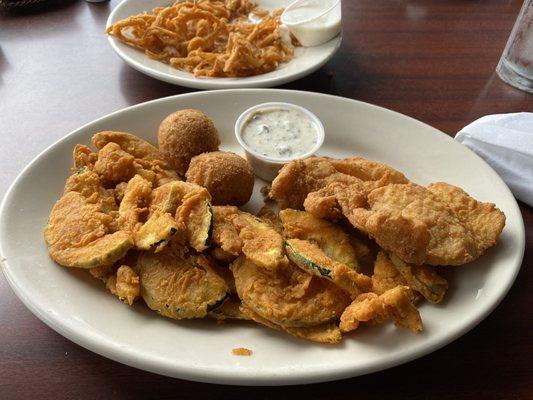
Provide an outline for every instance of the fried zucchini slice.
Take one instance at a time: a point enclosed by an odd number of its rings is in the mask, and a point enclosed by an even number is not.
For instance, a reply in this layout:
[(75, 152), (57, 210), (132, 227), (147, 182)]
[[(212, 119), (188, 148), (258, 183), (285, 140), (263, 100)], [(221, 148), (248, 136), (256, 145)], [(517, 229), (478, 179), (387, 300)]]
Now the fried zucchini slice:
[(359, 273), (345, 265), (329, 257), (315, 244), (305, 240), (295, 239), (288, 239), (285, 243), (285, 249), (290, 260), (304, 270), (314, 275), (330, 280), (348, 292), (354, 298), (360, 294), (371, 290), (372, 286), (372, 281), (370, 277)]
[(380, 323), (388, 318), (392, 318), (397, 326), (407, 327), (416, 333), (422, 331), (423, 327), (419, 312), (410, 301), (407, 286), (398, 286), (395, 288), (391, 289), (380, 295), (373, 293), (366, 293), (359, 296), (348, 306), (341, 316), (340, 328), (342, 332), (346, 332), (354, 330), (358, 328), (361, 322), (369, 322)]
[(177, 208), (181, 203), (183, 198), (183, 194), (180, 183), (179, 181), (172, 181), (154, 189), (151, 194), (150, 199), (150, 212), (153, 213), (157, 211), (165, 213), (175, 214)]
[(119, 227), (123, 230), (133, 232), (140, 228), (142, 221), (145, 216), (149, 199), (151, 192), (152, 184), (148, 181), (139, 175), (135, 175), (128, 183), (125, 190), (124, 195), (119, 207), (118, 214), (119, 214), (118, 223)]
[(48, 244), (50, 257), (61, 265), (69, 267), (92, 268), (100, 265), (112, 263), (122, 258), (133, 245), (133, 239), (129, 233), (121, 231), (110, 234), (110, 226), (113, 221), (111, 216), (101, 212), (98, 204), (89, 203), (86, 197), (77, 192), (66, 192), (54, 206), (44, 233), (45, 240)]
[(228, 298), (220, 307), (213, 311), (208, 314), (211, 317), (220, 321), (229, 319), (244, 320), (251, 320), (248, 316), (241, 311), (241, 301), (237, 296), (233, 295)]
[(243, 242), (242, 253), (254, 263), (264, 268), (271, 270), (275, 269), (279, 266), (287, 265), (288, 261), (284, 251), (283, 238), (271, 225), (248, 213), (241, 212), (232, 219), (233, 224), (237, 230)]
[(282, 229), (282, 225), (279, 214), (274, 208), (274, 206), (270, 204), (265, 204), (259, 211), (257, 214), (257, 217), (269, 224), (279, 233), (282, 234), (283, 230)]
[(406, 264), (394, 254), (391, 254), (391, 261), (398, 270), (410, 288), (420, 293), (424, 298), (433, 303), (438, 303), (442, 301), (448, 289), (448, 282), (436, 273), (434, 269), (426, 265), (418, 266)]
[(140, 257), (137, 266), (137, 271), (140, 277), (141, 287), (141, 295), (149, 308), (164, 316), (175, 319), (181, 319), (202, 318), (222, 305), (229, 295), (229, 290), (224, 280), (209, 268), (203, 267), (188, 260), (179, 258), (173, 253), (165, 249), (159, 253), (144, 252)]
[[(380, 251), (377, 255), (374, 265), (374, 268), (372, 278), (372, 292), (373, 292), (379, 295), (385, 293), (385, 292), (398, 286), (409, 286), (397, 268), (383, 251)], [(421, 297), (422, 296), (410, 287), (408, 295), (413, 304), (416, 304)]]
[(210, 201), (211, 197), (208, 191), (199, 185), (178, 181), (175, 183), (179, 189), (181, 198), (180, 204), (176, 211), (175, 217), (177, 222), (184, 227), (189, 245), (197, 251), (200, 252), (206, 249), (210, 246), (214, 225), (214, 219)]
[(274, 271), (270, 271), (255, 264), (244, 256), (240, 256), (230, 267), (235, 279), (237, 293), (244, 304), (260, 316), (277, 325), (288, 327), (307, 327), (319, 325), (333, 321), (339, 317), (345, 308), (350, 302), (349, 296), (341, 289), (326, 280), (320, 279), (309, 274), (292, 264)]
[(156, 210), (151, 216), (134, 235), (135, 244), (138, 249), (143, 250), (153, 250), (157, 253), (163, 249), (175, 234), (179, 231), (179, 227), (175, 219), (168, 213), (164, 213)]
[(274, 324), (262, 317), (246, 306), (241, 306), (241, 312), (250, 319), (257, 323), (276, 330), (282, 330), (294, 336), (316, 342), (321, 343), (335, 344), (341, 342), (342, 336), (341, 331), (337, 325), (333, 323), (326, 324), (310, 327), (285, 327)]
[(113, 190), (105, 189), (98, 174), (86, 167), (82, 167), (75, 173), (68, 178), (65, 185), (64, 192), (65, 193), (72, 191), (77, 192), (84, 196), (89, 203), (97, 203), (101, 211), (107, 214), (117, 210), (117, 205), (114, 196)]
[(240, 237), (237, 229), (232, 222), (234, 217), (238, 215), (240, 212), (238, 208), (234, 206), (213, 206), (212, 209), (214, 217), (213, 243), (221, 248), (221, 250), (236, 257), (242, 253), (243, 241)]
[(350, 238), (348, 234), (344, 232), (342, 228), (328, 221), (318, 218), (307, 212), (290, 209), (285, 209), (280, 211), (279, 216), (282, 223), (284, 236), (289, 239), (299, 239), (311, 241), (317, 244), (324, 252), (327, 256), (352, 268), (358, 270), (356, 253), (350, 242)]

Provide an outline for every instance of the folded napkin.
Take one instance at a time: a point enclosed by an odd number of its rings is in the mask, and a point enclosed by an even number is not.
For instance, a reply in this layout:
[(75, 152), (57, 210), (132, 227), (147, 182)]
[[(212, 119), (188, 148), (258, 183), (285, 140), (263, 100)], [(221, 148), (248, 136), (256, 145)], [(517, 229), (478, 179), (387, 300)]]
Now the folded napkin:
[(517, 198), (533, 207), (533, 113), (518, 113), (489, 115), (481, 118), (464, 127), (454, 138), (468, 147), (485, 160), (503, 179)]

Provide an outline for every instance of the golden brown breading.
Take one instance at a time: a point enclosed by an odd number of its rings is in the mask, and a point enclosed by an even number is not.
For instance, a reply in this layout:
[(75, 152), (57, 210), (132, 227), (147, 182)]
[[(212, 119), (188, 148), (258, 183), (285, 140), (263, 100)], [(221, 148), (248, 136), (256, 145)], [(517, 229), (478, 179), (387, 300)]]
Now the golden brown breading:
[(274, 208), (274, 204), (268, 204), (273, 202), (267, 202), (259, 211), (257, 214), (257, 217), (269, 224), (279, 233), (282, 234), (283, 230), (279, 214)]
[(183, 260), (170, 251), (166, 249), (159, 253), (144, 252), (139, 259), (137, 266), (137, 271), (140, 277), (141, 289), (141, 295), (149, 307), (164, 316), (175, 319), (204, 318), (208, 312), (213, 311), (222, 304), (229, 294), (229, 290), (224, 280), (220, 277), (206, 264), (201, 266), (189, 260)]
[(133, 246), (133, 240), (129, 234), (125, 232), (110, 233), (113, 221), (112, 217), (102, 212), (98, 204), (89, 203), (86, 197), (77, 192), (71, 191), (63, 195), (54, 206), (50, 215), (48, 223), (45, 229), (45, 238), (51, 258), (61, 265), (69, 267), (91, 268), (101, 265), (112, 263), (123, 257), (127, 251)]
[(210, 243), (210, 237), (213, 227), (213, 220), (211, 204), (210, 203), (211, 197), (208, 191), (203, 187), (190, 183), (180, 181), (176, 183), (180, 190), (181, 203), (178, 207), (175, 214), (175, 218), (178, 224), (185, 228), (185, 234), (188, 244), (197, 251), (201, 252), (209, 247)]
[(275, 330), (282, 330), (294, 336), (316, 342), (321, 343), (335, 344), (340, 342), (342, 338), (341, 332), (338, 326), (333, 323), (329, 323), (310, 327), (288, 327), (277, 325), (262, 317), (249, 308), (244, 305), (241, 308), (242, 313), (257, 323)]
[(101, 149), (98, 154), (98, 158), (94, 166), (94, 171), (99, 174), (103, 182), (108, 183), (117, 183), (129, 181), (135, 172), (134, 161), (134, 157), (130, 154), (123, 151), (118, 144), (110, 142)]
[(341, 316), (340, 328), (342, 332), (348, 332), (357, 329), (361, 322), (371, 322), (380, 323), (391, 316), (394, 320), (396, 325), (410, 328), (414, 332), (422, 331), (423, 327), (418, 310), (412, 305), (408, 294), (409, 288), (405, 286), (399, 286), (389, 290), (380, 295), (373, 293), (366, 293), (359, 296), (348, 306)]
[(290, 239), (300, 239), (312, 241), (318, 245), (324, 252), (328, 256), (339, 262), (343, 263), (353, 269), (358, 270), (356, 253), (351, 244), (349, 235), (345, 233), (341, 227), (328, 221), (318, 218), (307, 212), (290, 209), (280, 210), (279, 217), (282, 223), (284, 237)]
[(235, 256), (242, 254), (243, 240), (239, 237), (239, 233), (238, 231), (232, 222), (233, 218), (239, 214), (239, 208), (232, 206), (213, 206), (212, 208), (214, 219), (213, 242), (224, 251)]
[(337, 198), (342, 207), (344, 214), (355, 227), (369, 234), (384, 249), (394, 253), (405, 262), (417, 265), (425, 264), (434, 265), (460, 265), (475, 260), (489, 247), (494, 245), (506, 222), (503, 213), (492, 204), (478, 202), (460, 189), (443, 184), (426, 188), (413, 184), (393, 184), (373, 190), (367, 196), (368, 205), (364, 207), (354, 206), (350, 194), (338, 192)]
[(183, 109), (175, 112), (166, 117), (160, 124), (158, 134), (158, 146), (165, 159), (179, 174), (183, 176), (187, 170), (190, 162), (194, 156), (207, 152), (217, 151), (220, 144), (217, 130), (210, 118), (202, 112), (198, 110), (188, 109)]
[(280, 266), (285, 266), (288, 262), (287, 258), (284, 253), (284, 244), (283, 237), (269, 224), (251, 214), (243, 212), (239, 212), (231, 221), (243, 242), (242, 251), (251, 261), (264, 268), (269, 269), (275, 269)]
[(272, 183), (272, 188), (269, 195), (272, 199), (276, 200), (281, 209), (288, 208), (301, 209), (308, 194), (319, 190), (333, 183), (346, 184), (361, 184), (367, 191), (391, 183), (404, 183), (408, 182), (403, 174), (384, 164), (358, 157), (353, 157), (342, 160), (337, 160), (326, 157), (310, 157), (303, 160), (292, 161), (283, 167), (276, 178)]
[(243, 157), (231, 152), (215, 151), (200, 154), (192, 158), (186, 173), (187, 182), (195, 183), (206, 188), (212, 196), (212, 203), (215, 205), (229, 205), (240, 206), (248, 202), (252, 194), (255, 180), (254, 172), (248, 162)]
[(124, 195), (119, 207), (119, 212), (118, 225), (121, 229), (129, 232), (133, 232), (139, 229), (148, 212), (148, 208), (147, 208), (150, 197), (152, 187), (151, 183), (143, 178), (139, 175), (135, 175), (129, 182), (125, 190)]
[(79, 172), (81, 168), (93, 169), (98, 157), (98, 155), (91, 150), (87, 145), (78, 144), (74, 147), (73, 154), (73, 165), (72, 169), (71, 169), (73, 173)]
[(294, 327), (305, 327), (318, 325), (335, 320), (350, 302), (350, 298), (345, 292), (329, 281), (315, 277), (309, 274), (292, 264), (274, 271), (270, 271), (255, 264), (241, 255), (230, 267), (234, 275), (237, 292), (243, 303), (264, 318), (278, 325)]
[(117, 270), (116, 275), (112, 275), (112, 278), (106, 282), (106, 287), (122, 301), (130, 305), (132, 305), (136, 299), (140, 297), (140, 283), (138, 274), (130, 267), (122, 264)]
[(295, 239), (288, 239), (285, 244), (286, 253), (290, 260), (304, 270), (318, 277), (327, 279), (333, 282), (343, 289), (354, 298), (360, 294), (371, 290), (372, 286), (371, 278), (365, 275), (359, 273), (346, 265), (331, 258), (315, 244), (305, 240)]
[(136, 159), (140, 159), (148, 161), (158, 160), (163, 162), (164, 158), (157, 148), (146, 141), (130, 133), (114, 131), (103, 131), (95, 134), (92, 138), (93, 145), (100, 150), (110, 142), (118, 144), (123, 151), (132, 155)]
[(236, 320), (248, 320), (252, 319), (249, 316), (242, 312), (241, 307), (242, 304), (239, 298), (235, 295), (231, 295), (220, 307), (213, 311), (208, 313), (208, 316), (220, 321), (231, 319)]
[(398, 286), (407, 286), (407, 283), (398, 270), (386, 254), (382, 251), (380, 251), (377, 256), (374, 266), (374, 271), (372, 277), (372, 291), (378, 295), (383, 293)]
[(120, 204), (124, 196), (127, 186), (127, 182), (122, 182), (118, 184), (117, 184), (113, 190), (113, 194), (115, 199), (116, 204)]
[(65, 185), (64, 192), (65, 193), (72, 191), (77, 192), (84, 196), (88, 202), (97, 204), (102, 212), (109, 214), (117, 210), (117, 205), (114, 196), (114, 192), (103, 187), (101, 180), (96, 173), (87, 168), (80, 168), (77, 173), (75, 173), (68, 178)]
[(391, 254), (391, 261), (400, 273), (409, 287), (413, 290), (423, 295), (425, 299), (433, 303), (439, 303), (443, 300), (448, 288), (448, 283), (445, 279), (438, 275), (434, 269), (426, 265), (419, 266), (406, 264), (395, 255)]

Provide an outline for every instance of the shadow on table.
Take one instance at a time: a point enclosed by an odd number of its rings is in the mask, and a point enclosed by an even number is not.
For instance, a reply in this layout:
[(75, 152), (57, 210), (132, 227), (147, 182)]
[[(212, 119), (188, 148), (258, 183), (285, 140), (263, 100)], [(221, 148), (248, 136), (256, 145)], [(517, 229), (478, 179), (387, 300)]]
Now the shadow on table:
[(93, 19), (98, 22), (102, 20), (106, 20), (111, 10), (111, 1), (105, 1), (103, 2), (99, 2), (95, 3), (87, 2), (88, 9)]
[(6, 58), (2, 49), (2, 47), (0, 47), (0, 86), (2, 85), (4, 80), (3, 77), (4, 72), (9, 68), (9, 63), (8, 63)]
[(146, 101), (159, 98), (196, 91), (192, 89), (170, 84), (156, 79), (143, 74), (134, 69), (125, 63), (123, 63), (119, 73), (120, 87), (122, 93), (125, 99), (131, 104), (135, 104)]
[(0, 14), (4, 14), (6, 15), (15, 17), (20, 16), (25, 16), (55, 12), (66, 9), (73, 6), (76, 2), (76, 0), (48, 0), (38, 3), (34, 4), (30, 4), (23, 6), (12, 7), (5, 9), (0, 7)]

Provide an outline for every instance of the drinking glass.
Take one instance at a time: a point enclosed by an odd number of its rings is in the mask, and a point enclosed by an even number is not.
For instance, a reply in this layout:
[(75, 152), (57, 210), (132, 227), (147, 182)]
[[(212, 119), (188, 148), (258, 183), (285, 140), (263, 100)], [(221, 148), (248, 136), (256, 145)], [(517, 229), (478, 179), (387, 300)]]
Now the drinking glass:
[(525, 0), (499, 62), (496, 71), (501, 79), (507, 83), (522, 90), (533, 93), (533, 0)]

